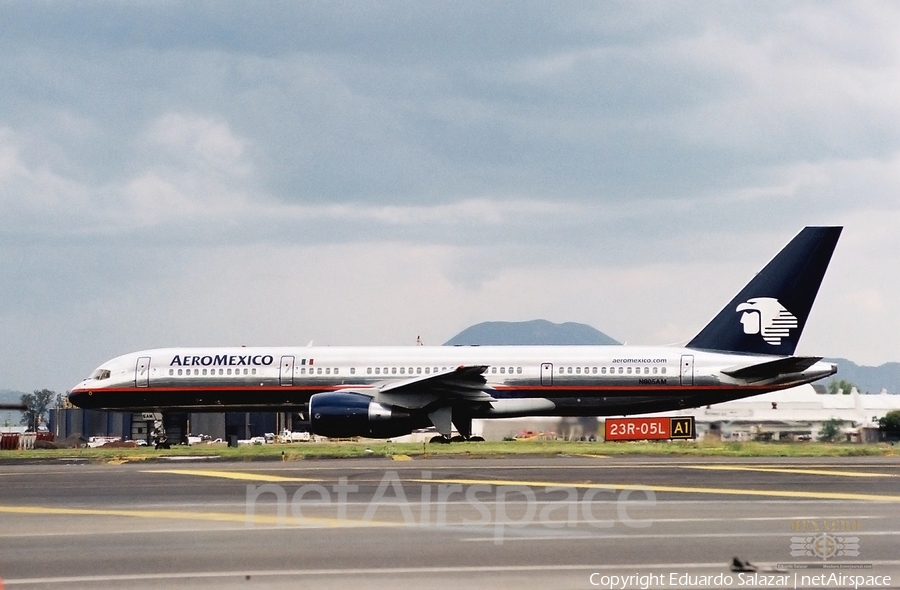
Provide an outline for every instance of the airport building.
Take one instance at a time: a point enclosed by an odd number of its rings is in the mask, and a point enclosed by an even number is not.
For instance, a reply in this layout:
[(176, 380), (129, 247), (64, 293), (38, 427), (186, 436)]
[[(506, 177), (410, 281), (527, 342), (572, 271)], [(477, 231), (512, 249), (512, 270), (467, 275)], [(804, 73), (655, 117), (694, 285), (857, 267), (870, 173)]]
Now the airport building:
[[(844, 440), (875, 443), (878, 439), (878, 420), (892, 410), (900, 410), (900, 395), (887, 394), (884, 390), (879, 394), (861, 394), (854, 389), (848, 393), (828, 394), (821, 385), (805, 385), (798, 387), (703, 407), (648, 415), (695, 416), (698, 439), (712, 437), (729, 440), (817, 440), (825, 424), (833, 419), (843, 421), (840, 430)], [(481, 429), (486, 440), (497, 440), (524, 435), (545, 433), (565, 439), (602, 438), (602, 419), (593, 419), (524, 418), (520, 419), (484, 421)]]

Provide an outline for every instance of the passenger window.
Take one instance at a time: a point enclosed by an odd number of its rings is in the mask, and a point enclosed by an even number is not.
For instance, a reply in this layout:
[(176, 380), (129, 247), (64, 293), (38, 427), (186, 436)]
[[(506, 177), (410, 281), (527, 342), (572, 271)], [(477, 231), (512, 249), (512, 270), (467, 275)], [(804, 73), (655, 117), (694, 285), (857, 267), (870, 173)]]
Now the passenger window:
[(366, 371), (367, 374), (371, 375), (372, 373), (373, 372), (371, 367), (368, 367)]
[(178, 369), (177, 373), (180, 377), (182, 374), (182, 369)]
[(257, 370), (256, 368), (252, 368), (251, 370), (251, 374), (255, 375), (257, 374)]
[(618, 374), (622, 374), (624, 372), (623, 370), (624, 368), (620, 366), (618, 369)]
[(169, 376), (174, 375), (174, 369), (169, 369)]
[(655, 374), (659, 373), (658, 372), (658, 368), (657, 367), (653, 367), (652, 373)]
[(666, 373), (666, 367), (661, 367), (661, 373), (664, 374)]
[(375, 369), (375, 374), (380, 374), (380, 369), (381, 368), (377, 367)]
[(425, 367), (425, 375), (430, 374), (430, 367)]

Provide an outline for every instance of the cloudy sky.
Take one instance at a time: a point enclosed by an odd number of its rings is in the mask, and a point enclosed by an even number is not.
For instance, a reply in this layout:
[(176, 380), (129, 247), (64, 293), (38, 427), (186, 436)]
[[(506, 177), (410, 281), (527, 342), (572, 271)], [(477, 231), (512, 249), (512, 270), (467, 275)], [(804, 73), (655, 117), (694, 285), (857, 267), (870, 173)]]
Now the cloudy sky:
[(865, 365), (900, 360), (900, 6), (889, 2), (610, 2), (300, 2), (0, 3), (0, 387), (67, 389), (109, 357), (140, 349), (170, 345), (413, 344), (417, 335), (438, 345), (477, 321), (543, 319), (587, 323), (628, 344), (667, 344), (687, 341), (805, 224), (846, 226), (798, 352), (846, 357)]

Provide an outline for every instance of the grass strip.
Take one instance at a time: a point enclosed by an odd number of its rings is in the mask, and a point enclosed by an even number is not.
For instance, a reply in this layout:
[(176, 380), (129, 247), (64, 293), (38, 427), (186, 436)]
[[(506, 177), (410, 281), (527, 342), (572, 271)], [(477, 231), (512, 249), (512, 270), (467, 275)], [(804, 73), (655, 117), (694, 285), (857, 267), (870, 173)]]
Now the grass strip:
[(139, 461), (198, 459), (236, 461), (273, 460), (293, 461), (313, 459), (356, 458), (364, 457), (403, 458), (451, 457), (556, 456), (565, 455), (601, 458), (624, 455), (672, 456), (776, 457), (900, 456), (900, 447), (887, 444), (864, 444), (748, 442), (690, 441), (636, 442), (579, 442), (538, 440), (439, 444), (413, 443), (395, 443), (377, 440), (317, 443), (244, 445), (234, 448), (219, 444), (179, 445), (167, 450), (155, 450), (149, 447), (125, 448), (41, 449), (26, 451), (0, 451), (0, 462), (44, 460), (78, 460), (117, 463)]

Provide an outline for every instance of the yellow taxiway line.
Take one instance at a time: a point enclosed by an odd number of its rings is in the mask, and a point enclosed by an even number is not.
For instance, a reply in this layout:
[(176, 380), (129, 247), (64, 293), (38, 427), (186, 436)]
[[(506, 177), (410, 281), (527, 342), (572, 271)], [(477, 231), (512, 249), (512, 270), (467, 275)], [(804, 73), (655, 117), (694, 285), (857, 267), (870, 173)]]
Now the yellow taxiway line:
[(727, 465), (698, 465), (694, 466), (682, 466), (682, 468), (689, 469), (711, 470), (734, 471), (749, 471), (817, 475), (871, 478), (886, 477), (897, 477), (896, 474), (875, 473), (869, 472), (843, 471), (804, 469), (787, 468), (765, 467), (754, 467)]
[(0, 506), (0, 513), (40, 515), (97, 516), (127, 517), (153, 519), (191, 520), (213, 522), (238, 523), (251, 527), (261, 525), (284, 526), (345, 527), (378, 526), (382, 523), (348, 519), (307, 517), (295, 518), (291, 516), (249, 515), (242, 513), (211, 512), (150, 509), (146, 510), (130, 509), (103, 509), (30, 506)]
[(292, 482), (317, 482), (323, 480), (314, 478), (303, 478), (268, 475), (259, 473), (207, 470), (177, 469), (144, 470), (143, 473), (159, 473), (208, 477), (249, 481), (257, 481), (277, 483)]
[[(900, 502), (900, 495), (887, 495), (841, 492), (830, 492), (799, 490), (780, 490), (660, 485), (599, 483), (580, 483), (476, 479), (437, 479), (401, 478), (401, 481), (421, 483), (439, 483), (473, 485), (522, 486), (539, 488), (556, 487), (570, 487), (582, 489), (633, 490), (651, 490), (655, 492), (661, 492), (718, 495), (742, 495), (787, 498), (890, 502)], [(247, 472), (177, 469), (169, 470), (149, 470), (148, 473), (168, 473), (253, 481), (276, 482), (301, 482), (324, 481), (320, 479), (286, 477)], [(888, 474), (866, 474), (858, 472), (841, 472), (812, 470), (733, 466), (684, 466), (685, 468), (760, 471), (836, 475), (843, 475), (884, 477)]]
[(409, 479), (421, 483), (438, 483), (472, 485), (519, 486), (534, 488), (567, 487), (583, 489), (630, 490), (639, 491), (650, 490), (656, 492), (720, 495), (743, 495), (773, 497), (801, 498), (827, 500), (843, 500), (889, 502), (900, 502), (900, 495), (886, 495), (806, 491), (745, 489), (632, 484), (571, 483), (536, 481), (457, 479)]

